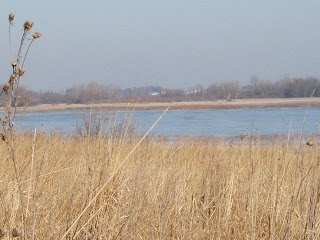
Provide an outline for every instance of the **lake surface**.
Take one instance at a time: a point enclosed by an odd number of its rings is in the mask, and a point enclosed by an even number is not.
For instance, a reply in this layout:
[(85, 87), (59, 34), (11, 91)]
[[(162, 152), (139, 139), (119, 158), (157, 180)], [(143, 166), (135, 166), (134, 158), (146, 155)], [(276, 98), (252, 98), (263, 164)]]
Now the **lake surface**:
[[(268, 108), (246, 109), (218, 110), (214, 109), (210, 110), (171, 110), (167, 112), (150, 134), (170, 137), (179, 135), (200, 136), (231, 136), (250, 133), (259, 134), (286, 134), (290, 131), (291, 133), (300, 134), (302, 127), (305, 134), (315, 133), (319, 133), (320, 115), (320, 108), (315, 107), (307, 109), (303, 108)], [(21, 128), (26, 129), (44, 129), (47, 131), (58, 131), (65, 134), (76, 134), (76, 124), (81, 125), (84, 114), (88, 117), (90, 111), (78, 110), (67, 111), (41, 112), (28, 112), (24, 114), (21, 124)], [(105, 113), (109, 116), (107, 123), (109, 126), (127, 119), (131, 124), (137, 134), (144, 134), (153, 124), (163, 112), (159, 110), (137, 110), (133, 112), (129, 111), (109, 111)], [(306, 118), (304, 119), (306, 113)]]

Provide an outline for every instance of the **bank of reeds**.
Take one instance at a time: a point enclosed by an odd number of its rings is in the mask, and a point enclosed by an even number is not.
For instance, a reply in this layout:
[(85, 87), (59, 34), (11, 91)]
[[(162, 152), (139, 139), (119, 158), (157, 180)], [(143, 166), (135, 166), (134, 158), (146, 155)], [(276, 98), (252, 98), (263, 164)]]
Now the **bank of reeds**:
[[(1, 94), (4, 94), (4, 115), (1, 121), (0, 162), (0, 238), (41, 239), (250, 239), (320, 239), (320, 214), (319, 210), (320, 192), (319, 149), (316, 141), (297, 146), (297, 141), (286, 141), (282, 138), (268, 142), (246, 136), (234, 141), (194, 139), (182, 139), (174, 141), (135, 136), (128, 125), (114, 125), (111, 132), (103, 135), (103, 127), (106, 119), (97, 118), (93, 115), (88, 119), (84, 119), (84, 126), (78, 126), (79, 136), (65, 136), (40, 132), (18, 133), (15, 128), (16, 106), (18, 106), (20, 77), (24, 74), (23, 66), (32, 42), (41, 35), (37, 32), (33, 34), (23, 58), (21, 53), (25, 41), (33, 23), (26, 20), (16, 60), (11, 63), (13, 70), (8, 82), (3, 85)], [(12, 55), (10, 30), (15, 15), (9, 14), (9, 27), (10, 51)]]
[(319, 152), (318, 145), (297, 147), (296, 143), (280, 144), (260, 144), (258, 139), (232, 144), (221, 141), (199, 141), (195, 139), (186, 139), (173, 142), (148, 138), (143, 141), (120, 168), (119, 166), (138, 142), (139, 138), (134, 136), (128, 137), (111, 136), (96, 138), (86, 136), (70, 137), (37, 133), (16, 134), (14, 150), (19, 173), (24, 207), (23, 219), (20, 209), (19, 191), (16, 180), (14, 167), (10, 162), (10, 152), (4, 142), (0, 144), (1, 157), (0, 180), (0, 205), (1, 209), (0, 220), (1, 232), (6, 237), (11, 236), (14, 230), (21, 231), (22, 236), (31, 239), (59, 239), (63, 237), (77, 239), (135, 239), (318, 239), (320, 235), (320, 214), (319, 210), (320, 190)]

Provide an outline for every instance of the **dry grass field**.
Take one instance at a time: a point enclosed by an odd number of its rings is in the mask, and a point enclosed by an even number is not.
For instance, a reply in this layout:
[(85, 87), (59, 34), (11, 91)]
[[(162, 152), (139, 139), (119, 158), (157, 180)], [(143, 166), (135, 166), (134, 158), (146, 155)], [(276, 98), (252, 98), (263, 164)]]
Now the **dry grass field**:
[[(313, 97), (308, 98), (274, 98), (242, 99), (238, 99), (234, 101), (229, 102), (224, 100), (206, 101), (174, 102), (170, 103), (170, 109), (228, 109), (249, 108), (282, 107), (304, 107), (311, 106), (318, 107), (320, 106), (320, 102), (319, 98)], [(28, 111), (49, 111), (60, 110), (83, 109), (132, 109), (155, 110), (162, 110), (167, 108), (169, 104), (168, 102), (153, 102), (143, 103), (134, 101), (129, 103), (104, 103), (82, 104), (42, 104), (28, 107)], [(22, 107), (18, 109), (23, 112), (26, 107)]]
[(16, 143), (14, 147), (15, 159), (20, 178), (16, 177), (13, 163), (6, 144), (0, 143), (1, 158), (0, 181), (0, 234), (5, 238), (12, 237), (34, 239), (233, 239), (320, 239), (320, 188), (319, 149), (316, 144), (312, 146), (303, 145), (298, 147), (296, 142), (276, 139), (269, 143), (260, 142), (259, 138), (249, 138), (229, 143), (222, 140), (182, 139), (171, 141), (163, 139), (146, 138), (137, 147), (139, 136), (105, 136), (91, 137), (85, 136), (71, 137), (40, 133), (26, 133), (13, 136)]
[[(101, 132), (106, 119), (87, 120), (87, 130), (71, 136), (32, 131), (21, 133), (17, 130), (19, 121), (16, 114), (20, 97), (19, 89), (20, 79), (25, 73), (24, 64), (32, 43), (41, 36), (40, 32), (30, 33), (34, 23), (29, 20), (25, 21), (17, 50), (17, 58), (13, 57), (11, 38), (11, 29), (14, 25), (14, 13), (8, 15), (10, 55), (12, 72), (3, 86), (0, 94), (3, 98), (0, 123), (0, 154), (0, 239), (186, 239), (320, 239), (320, 163), (318, 139), (300, 145), (298, 140), (279, 136), (268, 139), (255, 136), (240, 136), (235, 140), (196, 138), (180, 138), (173, 140), (150, 137), (133, 135), (129, 127), (112, 128), (111, 134)], [(304, 99), (252, 99), (248, 100), (183, 103), (145, 103), (81, 105), (43, 105), (29, 109), (35, 111), (80, 108), (166, 109), (163, 114), (169, 109), (206, 108), (221, 108), (299, 106), (320, 106), (320, 101), (316, 98)], [(160, 116), (153, 126), (162, 118)]]

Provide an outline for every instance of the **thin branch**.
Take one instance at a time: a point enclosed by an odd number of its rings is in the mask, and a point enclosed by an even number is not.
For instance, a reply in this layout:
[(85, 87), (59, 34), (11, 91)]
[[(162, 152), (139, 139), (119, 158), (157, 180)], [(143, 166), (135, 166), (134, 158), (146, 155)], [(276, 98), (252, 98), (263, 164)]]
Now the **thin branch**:
[(10, 55), (10, 62), (12, 60), (13, 56), (12, 47), (11, 32), (11, 26), (12, 24), (9, 20), (9, 41)]
[(19, 49), (17, 56), (17, 63), (19, 64), (21, 56), (22, 47), (26, 36), (27, 30), (24, 30), (23, 34), (21, 38)]
[[(298, 148), (300, 149), (302, 141), (303, 134), (304, 130), (305, 123), (308, 111), (310, 107), (311, 102), (309, 100), (304, 116), (301, 130), (300, 135), (299, 143)], [(313, 97), (318, 86), (320, 82), (320, 79), (319, 79), (310, 97), (311, 98)]]
[(30, 48), (35, 38), (32, 38), (32, 39), (28, 47), (23, 60), (21, 67), (23, 69), (24, 64), (27, 56)]

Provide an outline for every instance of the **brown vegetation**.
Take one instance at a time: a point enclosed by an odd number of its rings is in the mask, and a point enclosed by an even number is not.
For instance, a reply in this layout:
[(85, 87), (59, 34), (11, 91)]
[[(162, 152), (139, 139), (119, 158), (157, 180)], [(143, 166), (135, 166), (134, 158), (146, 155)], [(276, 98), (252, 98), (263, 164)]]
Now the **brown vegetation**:
[(296, 147), (296, 143), (280, 141), (284, 144), (266, 144), (244, 136), (232, 144), (221, 141), (214, 141), (191, 139), (178, 140), (173, 143), (159, 139), (145, 139), (123, 164), (129, 153), (136, 146), (139, 139), (135, 137), (112, 136), (106, 137), (64, 137), (56, 135), (34, 134), (30, 133), (15, 136), (17, 144), (14, 149), (21, 178), (20, 184), (23, 193), (24, 211), (25, 218), (22, 220), (19, 195), (14, 169), (11, 162), (6, 159), (11, 157), (4, 142), (0, 146), (2, 166), (0, 171), (1, 181), (1, 191), (0, 200), (2, 211), (0, 218), (2, 230), (15, 229), (21, 230), (23, 225), (27, 226), (23, 236), (38, 239), (59, 239), (65, 235), (69, 238), (80, 239), (98, 237), (109, 239), (233, 239), (253, 238), (298, 239), (304, 238), (318, 239), (320, 235), (319, 222), (320, 181), (319, 152), (317, 145)]
[[(227, 143), (223, 140), (198, 139), (177, 139), (173, 141), (155, 138), (147, 138), (148, 132), (143, 137), (135, 136), (128, 125), (115, 125), (107, 132), (103, 131), (104, 119), (94, 118), (84, 119), (84, 129), (79, 128), (79, 136), (64, 136), (40, 132), (18, 133), (15, 126), (16, 106), (23, 103), (24, 90), (19, 87), (20, 77), (24, 74), (23, 65), (33, 40), (41, 36), (39, 32), (34, 33), (23, 59), (21, 53), (23, 43), (33, 25), (33, 21), (26, 21), (18, 54), (17, 61), (12, 61), (13, 72), (2, 90), (4, 101), (4, 119), (0, 119), (2, 128), (0, 146), (2, 166), (0, 170), (0, 238), (49, 239), (241, 239), (245, 238), (278, 239), (316, 239), (320, 237), (319, 215), (320, 192), (319, 165), (320, 159), (317, 139), (307, 141), (305, 145), (297, 145), (297, 141), (273, 138), (269, 142), (248, 136), (240, 136), (237, 140)], [(100, 91), (89, 92), (83, 91), (65, 93), (71, 100), (98, 101), (104, 100)], [(174, 98), (189, 95), (178, 90), (165, 90), (160, 95)], [(231, 84), (225, 100), (232, 101), (231, 89), (238, 90)], [(10, 29), (15, 14), (9, 14), (9, 36), (10, 40)], [(48, 98), (53, 102), (60, 93), (52, 93)], [(196, 90), (193, 95), (202, 97), (204, 92)], [(316, 85), (311, 95), (317, 96)], [(258, 83), (253, 89), (259, 93)]]
[[(235, 101), (215, 100), (217, 101), (203, 101), (181, 102), (176, 102), (170, 103), (170, 110), (177, 109), (230, 109), (247, 108), (284, 107), (305, 107), (309, 106), (316, 107), (320, 107), (320, 100), (317, 98), (303, 98), (285, 99), (273, 98), (265, 99), (262, 98), (258, 99), (239, 99)], [(27, 109), (30, 111), (52, 111), (59, 110), (82, 109), (106, 109), (145, 110), (162, 110), (168, 107), (169, 103), (163, 102), (158, 102), (138, 103), (135, 102), (131, 103), (103, 103), (81, 104), (43, 104), (32, 106)], [(24, 110), (23, 107), (18, 110)]]

